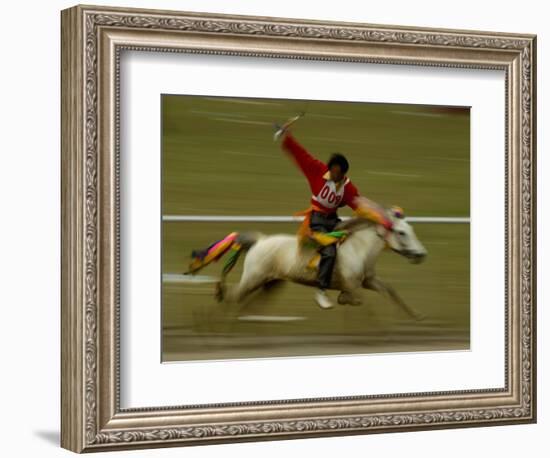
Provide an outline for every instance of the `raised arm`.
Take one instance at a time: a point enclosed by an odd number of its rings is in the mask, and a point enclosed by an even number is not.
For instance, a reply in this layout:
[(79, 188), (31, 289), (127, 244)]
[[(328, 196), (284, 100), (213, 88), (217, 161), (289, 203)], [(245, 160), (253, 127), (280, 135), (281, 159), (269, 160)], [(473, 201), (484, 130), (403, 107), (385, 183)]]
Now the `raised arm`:
[(288, 130), (284, 135), (284, 138), (282, 144), (282, 148), (291, 155), (297, 165), (309, 181), (319, 175), (321, 175), (327, 170), (327, 166), (321, 161), (312, 156), (292, 135)]

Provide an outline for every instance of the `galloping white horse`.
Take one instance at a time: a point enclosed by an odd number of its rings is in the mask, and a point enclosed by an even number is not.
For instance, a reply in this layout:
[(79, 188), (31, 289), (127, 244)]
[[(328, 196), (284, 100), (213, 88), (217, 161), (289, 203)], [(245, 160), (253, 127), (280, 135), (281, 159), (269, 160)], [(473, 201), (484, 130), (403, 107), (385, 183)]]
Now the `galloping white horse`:
[[(387, 296), (401, 307), (413, 318), (420, 319), (421, 315), (402, 300), (391, 286), (376, 277), (375, 266), (376, 262), (383, 249), (387, 246), (415, 263), (421, 262), (427, 254), (427, 250), (417, 238), (411, 225), (402, 218), (389, 215), (394, 224), (394, 230), (390, 232), (379, 226), (362, 218), (355, 218), (339, 224), (338, 229), (347, 229), (350, 233), (337, 250), (337, 258), (332, 277), (331, 289), (341, 291), (337, 301), (341, 304), (359, 304), (353, 292), (362, 287), (376, 291)], [(227, 288), (223, 280), (218, 284), (217, 297), (221, 300), (240, 302), (252, 292), (271, 283), (284, 280), (311, 286), (316, 284), (316, 271), (308, 267), (308, 263), (314, 254), (314, 248), (307, 248), (299, 245), (297, 236), (284, 234), (274, 235), (266, 235), (255, 233), (241, 234), (240, 243), (248, 249), (244, 262), (243, 272), (239, 283), (232, 288)]]

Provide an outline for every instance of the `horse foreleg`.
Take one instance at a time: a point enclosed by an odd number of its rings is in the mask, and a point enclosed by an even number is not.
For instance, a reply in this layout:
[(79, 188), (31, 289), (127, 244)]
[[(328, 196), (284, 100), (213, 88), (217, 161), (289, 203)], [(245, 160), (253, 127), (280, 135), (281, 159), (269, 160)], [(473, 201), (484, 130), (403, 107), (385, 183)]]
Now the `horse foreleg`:
[(338, 296), (337, 300), (339, 304), (344, 305), (348, 304), (351, 305), (361, 305), (362, 301), (360, 297), (359, 297), (351, 291), (346, 290), (342, 290)]
[(393, 302), (400, 306), (408, 315), (417, 320), (422, 320), (424, 317), (424, 315), (403, 301), (403, 300), (398, 294), (392, 286), (382, 281), (378, 277), (374, 277), (366, 280), (363, 285), (366, 289), (370, 289), (375, 291), (390, 298)]
[(337, 302), (342, 305), (361, 305), (363, 301), (358, 292), (361, 287), (361, 280), (355, 275), (353, 275), (353, 272), (344, 271), (340, 273), (340, 276), (337, 289), (341, 290), (339, 296), (338, 294)]

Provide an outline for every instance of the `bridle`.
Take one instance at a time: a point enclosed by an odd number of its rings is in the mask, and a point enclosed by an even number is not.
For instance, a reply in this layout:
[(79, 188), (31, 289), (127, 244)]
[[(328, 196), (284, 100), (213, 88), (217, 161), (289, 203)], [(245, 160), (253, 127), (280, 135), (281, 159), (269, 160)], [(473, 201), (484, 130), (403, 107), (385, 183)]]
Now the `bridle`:
[(389, 236), (390, 235), (392, 231), (387, 229), (380, 225), (376, 225), (376, 234), (384, 243), (384, 249), (391, 249), (394, 251), (399, 253), (399, 251), (393, 248), (390, 244), (388, 240)]

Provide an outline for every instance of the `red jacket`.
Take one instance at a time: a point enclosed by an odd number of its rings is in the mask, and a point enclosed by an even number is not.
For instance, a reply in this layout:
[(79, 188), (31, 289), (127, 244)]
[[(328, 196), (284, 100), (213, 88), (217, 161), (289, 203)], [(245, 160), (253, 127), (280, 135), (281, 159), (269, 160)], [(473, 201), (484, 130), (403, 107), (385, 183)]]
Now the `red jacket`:
[(282, 143), (282, 147), (291, 155), (298, 166), (307, 179), (312, 193), (311, 203), (321, 211), (328, 214), (336, 212), (339, 207), (348, 206), (355, 210), (357, 206), (354, 201), (355, 197), (359, 196), (359, 192), (347, 176), (340, 183), (336, 183), (330, 179), (327, 165), (314, 157), (301, 145), (297, 141), (291, 134), (287, 132)]

